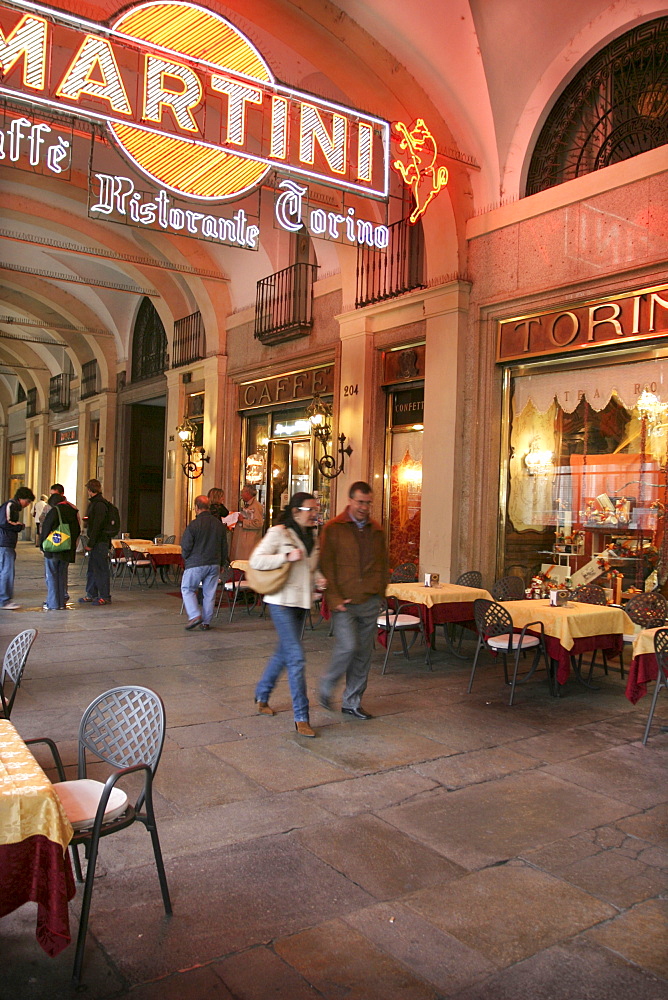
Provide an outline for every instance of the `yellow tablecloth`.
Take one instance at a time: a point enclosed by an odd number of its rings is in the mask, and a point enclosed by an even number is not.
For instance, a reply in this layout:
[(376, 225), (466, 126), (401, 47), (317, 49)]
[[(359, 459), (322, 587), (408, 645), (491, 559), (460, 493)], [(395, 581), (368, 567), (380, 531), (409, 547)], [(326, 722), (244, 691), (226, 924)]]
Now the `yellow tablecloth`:
[(565, 650), (572, 649), (575, 639), (596, 636), (630, 634), (634, 629), (633, 623), (622, 609), (612, 607), (571, 602), (571, 607), (552, 607), (547, 600), (525, 600), (501, 602), (511, 615), (515, 627), (521, 628), (533, 621), (542, 621), (546, 635), (556, 638)]
[(148, 554), (181, 555), (181, 546), (174, 544), (157, 544), (147, 540), (137, 539), (120, 540), (114, 539), (112, 543), (116, 549), (121, 550), (121, 540), (130, 547), (133, 551)]
[(469, 603), (479, 599), (491, 600), (491, 594), (482, 588), (474, 588), (448, 583), (441, 584), (437, 587), (429, 587), (416, 583), (396, 583), (387, 585), (386, 596), (396, 598), (401, 601), (422, 604), (429, 608), (439, 604), (462, 603)]
[(0, 720), (0, 845), (18, 843), (32, 836), (41, 835), (58, 844), (65, 851), (73, 835), (73, 830), (53, 786), (9, 720)]
[(644, 655), (654, 654), (654, 637), (659, 628), (646, 629), (639, 632), (636, 636), (633, 643), (632, 658), (634, 659), (639, 656)]

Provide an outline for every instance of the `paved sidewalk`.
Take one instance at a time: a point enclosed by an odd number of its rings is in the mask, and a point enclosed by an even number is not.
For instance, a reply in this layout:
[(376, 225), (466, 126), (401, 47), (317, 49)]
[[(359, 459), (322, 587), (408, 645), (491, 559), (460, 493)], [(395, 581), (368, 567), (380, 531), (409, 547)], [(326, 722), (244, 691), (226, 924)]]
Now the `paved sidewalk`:
[[(253, 688), (275, 641), (270, 621), (237, 609), (233, 625), (223, 611), (211, 632), (186, 632), (173, 586), (113, 591), (112, 605), (45, 613), (42, 556), (28, 543), (19, 543), (16, 595), (21, 611), (0, 611), (0, 651), (24, 627), (40, 629), (11, 718), (24, 738), (49, 734), (58, 741), (73, 774), (78, 721), (91, 698), (115, 684), (140, 683), (158, 690), (166, 703), (168, 736), (156, 780), (159, 827), (174, 910), (173, 918), (165, 918), (148, 835), (140, 824), (102, 842), (83, 972), (86, 998), (187, 1000), (439, 1000), (665, 1000), (668, 996), (667, 904), (668, 874), (666, 767), (668, 734), (658, 733), (641, 746), (649, 699), (631, 707), (618, 674), (600, 678), (600, 691), (589, 691), (571, 681), (561, 699), (550, 698), (543, 674), (518, 689), (511, 709), (500, 667), (485, 655), (471, 696), (466, 694), (470, 664), (445, 654), (441, 637), (430, 673), (417, 647), (410, 661), (391, 655), (388, 672), (381, 677), (382, 651), (378, 646), (364, 706), (376, 718), (366, 723), (318, 708), (314, 691), (332, 646), (325, 625), (305, 634), (314, 741), (295, 736), (286, 681), (272, 698), (277, 717), (255, 715)], [(30, 904), (0, 921), (0, 1000), (60, 1000), (78, 995), (70, 985), (73, 946), (49, 960), (35, 941), (35, 906)], [(69, 572), (72, 601), (85, 593), (78, 562)], [(656, 721), (668, 722), (668, 695), (662, 695)], [(71, 906), (71, 929), (76, 929), (80, 890)]]

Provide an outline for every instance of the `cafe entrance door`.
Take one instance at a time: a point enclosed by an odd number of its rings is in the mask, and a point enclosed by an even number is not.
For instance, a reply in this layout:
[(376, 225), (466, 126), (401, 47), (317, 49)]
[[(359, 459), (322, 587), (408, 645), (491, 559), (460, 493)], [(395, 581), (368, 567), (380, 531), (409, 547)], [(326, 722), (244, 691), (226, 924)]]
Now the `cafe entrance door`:
[(267, 527), (277, 524), (283, 510), (292, 495), (298, 492), (310, 492), (311, 450), (311, 437), (284, 440), (269, 440), (268, 485), (268, 499), (266, 515)]

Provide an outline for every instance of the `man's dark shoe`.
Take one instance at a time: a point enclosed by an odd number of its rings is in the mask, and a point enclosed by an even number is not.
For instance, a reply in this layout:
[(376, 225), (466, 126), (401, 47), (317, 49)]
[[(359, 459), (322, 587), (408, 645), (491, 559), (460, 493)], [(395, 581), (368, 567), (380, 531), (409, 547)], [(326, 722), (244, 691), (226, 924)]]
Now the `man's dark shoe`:
[(111, 598), (100, 598), (95, 599), (91, 602), (93, 605), (100, 606), (111, 604)]
[(78, 603), (93, 603), (95, 599), (87, 596), (78, 599)]
[(185, 626), (185, 630), (193, 630), (197, 628), (202, 624), (201, 619), (198, 618), (191, 621)]
[(362, 720), (368, 720), (373, 718), (373, 716), (365, 711), (360, 707), (356, 708), (342, 708), (342, 713), (349, 715)]
[(318, 698), (318, 702), (320, 706), (329, 711), (332, 711), (332, 705), (329, 697), (321, 694)]
[(211, 628), (210, 624), (206, 623), (201, 623), (199, 626), (200, 630), (204, 631), (211, 630)]

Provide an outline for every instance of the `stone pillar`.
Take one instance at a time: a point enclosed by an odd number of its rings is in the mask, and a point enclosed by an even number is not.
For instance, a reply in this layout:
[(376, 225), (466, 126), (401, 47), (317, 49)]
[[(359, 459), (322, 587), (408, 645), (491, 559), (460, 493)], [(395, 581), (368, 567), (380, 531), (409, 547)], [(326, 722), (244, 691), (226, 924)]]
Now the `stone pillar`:
[(170, 369), (165, 372), (167, 387), (167, 402), (165, 416), (166, 451), (165, 458), (163, 500), (163, 526), (165, 534), (175, 534), (178, 541), (185, 525), (186, 515), (186, 490), (187, 482), (182, 470), (182, 465), (185, 460), (185, 454), (176, 433), (176, 428), (183, 420), (185, 390), (181, 377), (182, 372), (178, 369)]
[(426, 321), (426, 361), (425, 366), (423, 464), (420, 554), (420, 570), (439, 572), (443, 581), (448, 582), (461, 571), (451, 572), (456, 561), (459, 536), (459, 493), (466, 471), (461, 449), (461, 425), (463, 410), (462, 372), (466, 345), (467, 313), (470, 287), (467, 283), (456, 281), (424, 295), (424, 314)]
[(374, 352), (374, 336), (369, 327), (367, 316), (352, 314), (341, 315), (341, 350), (339, 366), (339, 381), (334, 400), (334, 420), (330, 449), (339, 463), (337, 434), (344, 433), (347, 439), (344, 446), (352, 446), (353, 454), (345, 459), (345, 471), (332, 483), (336, 485), (336, 504), (332, 506), (332, 515), (341, 511), (346, 506), (350, 484), (358, 480), (369, 481), (373, 487), (371, 476), (373, 450), (371, 436), (371, 416), (374, 410), (374, 385), (373, 374)]
[(228, 478), (229, 470), (224, 467), (225, 442), (233, 432), (233, 428), (228, 426), (226, 418), (226, 382), (228, 359), (226, 355), (215, 355), (205, 359), (202, 366), (203, 370), (205, 390), (203, 434), (203, 443), (210, 461), (205, 464), (199, 492), (206, 493), (213, 487), (223, 488), (227, 492), (229, 488)]
[[(116, 392), (108, 390), (99, 395), (96, 400), (99, 410), (99, 431), (98, 468), (96, 477), (101, 481), (103, 491), (117, 506), (121, 496), (120, 482), (114, 483), (114, 471), (116, 459), (117, 439), (117, 421), (118, 397)], [(78, 464), (78, 478), (81, 477), (80, 489), (82, 495), (87, 496), (83, 485), (93, 474), (85, 476), (84, 471), (86, 459)], [(88, 410), (86, 414), (84, 437), (88, 440)]]

